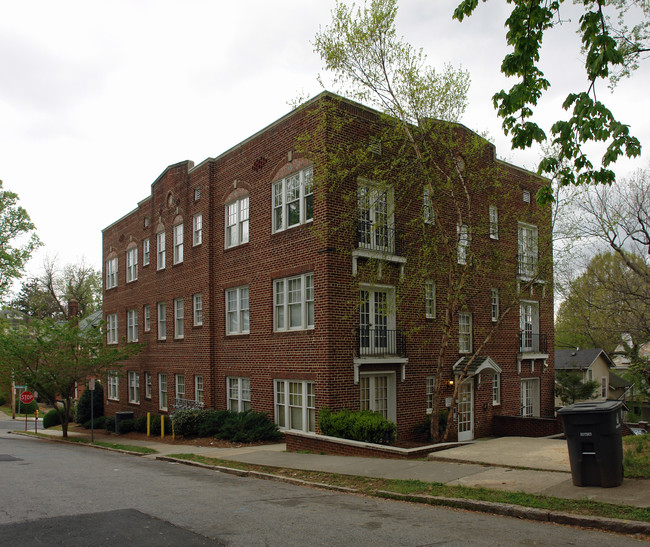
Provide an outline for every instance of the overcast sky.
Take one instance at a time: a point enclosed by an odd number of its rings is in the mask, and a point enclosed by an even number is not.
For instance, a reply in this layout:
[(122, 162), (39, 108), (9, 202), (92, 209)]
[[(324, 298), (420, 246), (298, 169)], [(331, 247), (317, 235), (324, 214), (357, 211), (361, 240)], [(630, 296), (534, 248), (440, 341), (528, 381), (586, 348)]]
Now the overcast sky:
[[(45, 245), (29, 263), (29, 273), (39, 272), (45, 257), (58, 255), (61, 264), (82, 259), (101, 269), (101, 230), (130, 211), (150, 193), (150, 185), (167, 166), (186, 159), (196, 162), (218, 155), (290, 111), (289, 102), (299, 96), (313, 96), (322, 91), (316, 80), (322, 65), (311, 44), (318, 27), (329, 23), (334, 0), (239, 0), (235, 2), (200, 0), (118, 0), (104, 1), (0, 0), (0, 175), (5, 187), (18, 193)], [(423, 48), (434, 68), (448, 63), (468, 69), (471, 76), (470, 103), (462, 122), (475, 131), (490, 133), (500, 157), (531, 170), (537, 169), (538, 151), (512, 151), (492, 106), (491, 96), (507, 84), (498, 70), (506, 49), (504, 28), (505, 2), (480, 3), (474, 16), (462, 23), (451, 20), (456, 0), (400, 0), (397, 31), (416, 47)], [(551, 123), (558, 117), (566, 91), (585, 89), (580, 50), (574, 21), (546, 36), (542, 66), (553, 87), (539, 109), (539, 121)], [(610, 104), (614, 112), (650, 150), (648, 95), (650, 72), (646, 65), (630, 79), (619, 85)], [(649, 166), (646, 148), (641, 160), (621, 162), (616, 171), (624, 177), (636, 168)], [(604, 83), (599, 90), (600, 97), (608, 97)]]

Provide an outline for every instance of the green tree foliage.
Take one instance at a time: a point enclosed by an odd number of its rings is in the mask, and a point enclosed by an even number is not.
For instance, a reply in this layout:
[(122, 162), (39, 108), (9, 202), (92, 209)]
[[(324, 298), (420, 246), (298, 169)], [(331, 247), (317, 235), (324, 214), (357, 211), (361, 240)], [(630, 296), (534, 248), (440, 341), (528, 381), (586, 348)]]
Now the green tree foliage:
[(590, 381), (584, 382), (583, 375), (580, 371), (575, 371), (563, 370), (557, 372), (555, 390), (556, 396), (560, 398), (561, 402), (565, 405), (570, 405), (578, 401), (593, 399), (597, 396), (597, 391), (600, 385), (597, 381)]
[(20, 292), (11, 304), (13, 308), (21, 311), (29, 316), (41, 319), (48, 318), (64, 320), (68, 318), (68, 303), (73, 299), (77, 301), (79, 306), (79, 317), (83, 318), (101, 308), (102, 296), (102, 285), (101, 272), (86, 264), (84, 260), (74, 264), (70, 264), (60, 267), (55, 259), (45, 262), (43, 273), (39, 276), (30, 278), (23, 283)]
[[(95, 419), (104, 415), (104, 396), (102, 385), (100, 382), (96, 382), (95, 385), (94, 395), (90, 389), (85, 389), (80, 397), (75, 409), (75, 422), (82, 425), (91, 419), (91, 413)], [(91, 410), (91, 400), (92, 402), (92, 413)]]
[(92, 327), (82, 328), (73, 320), (60, 323), (46, 318), (45, 320), (33, 320), (11, 328), (0, 327), (0, 373), (9, 375), (13, 373), (17, 383), (23, 384), (38, 392), (39, 398), (57, 409), (62, 402), (62, 423), (63, 435), (67, 437), (67, 427), (70, 419), (76, 386), (85, 384), (88, 377), (104, 375), (108, 368), (115, 369), (119, 363), (140, 351), (141, 346), (137, 344), (128, 344), (120, 347), (104, 345), (101, 329)]
[[(558, 179), (561, 185), (572, 185), (603, 183), (610, 184), (616, 180), (611, 166), (620, 156), (634, 157), (640, 155), (641, 146), (637, 138), (631, 135), (628, 126), (618, 121), (610, 110), (596, 95), (598, 82), (609, 79), (613, 86), (622, 76), (629, 76), (649, 49), (649, 11), (647, 2), (640, 0), (585, 0), (575, 3), (580, 11), (578, 32), (582, 42), (586, 80), (585, 89), (568, 93), (562, 107), (569, 113), (568, 119), (559, 119), (551, 127), (552, 141), (558, 150), (558, 155), (547, 155), (540, 164), (539, 171)], [(493, 97), (494, 105), (503, 121), (504, 133), (509, 134), (514, 148), (528, 148), (535, 142), (542, 143), (547, 139), (545, 131), (533, 119), (535, 107), (551, 85), (540, 68), (542, 41), (549, 30), (568, 21), (560, 16), (564, 0), (509, 0), (512, 9), (505, 23), (507, 44), (513, 49), (503, 59), (501, 70), (505, 76), (516, 78), (516, 82), (510, 89), (497, 92)], [(454, 12), (454, 18), (461, 21), (478, 7), (478, 0), (462, 0)], [(591, 142), (601, 143), (606, 147), (599, 164), (595, 165), (584, 145)], [(537, 198), (541, 200), (553, 200), (553, 194), (548, 186)]]
[(605, 253), (594, 256), (585, 271), (570, 284), (566, 298), (560, 306), (556, 320), (556, 346), (560, 348), (581, 347), (600, 347), (609, 352), (613, 351), (620, 342), (624, 334), (630, 335), (633, 340), (644, 341), (650, 340), (650, 286), (627, 266), (627, 262), (632, 261), (637, 269), (647, 269), (642, 257), (630, 254), (626, 260), (616, 253)]
[[(335, 106), (322, 117), (327, 125), (328, 147), (310, 146), (310, 137), (306, 136), (303, 143), (304, 152), (313, 157), (319, 156), (321, 168), (315, 175), (316, 191), (328, 192), (345, 202), (342, 216), (322, 229), (331, 231), (321, 236), (340, 239), (336, 250), (350, 249), (350, 235), (358, 229), (362, 212), (385, 196), (390, 215), (405, 211), (420, 211), (405, 229), (404, 248), (399, 251), (406, 259), (405, 274), (393, 278), (398, 286), (395, 305), (416, 295), (423, 297), (427, 279), (436, 282), (437, 321), (428, 331), (420, 351), (433, 361), (431, 372), (436, 378), (451, 377), (452, 348), (458, 337), (459, 312), (483, 305), (479, 282), (508, 267), (499, 253), (471, 243), (473, 239), (489, 238), (490, 227), (487, 203), (502, 203), (513, 189), (501, 182), (505, 179), (501, 165), (493, 161), (494, 149), (488, 142), (455, 123), (464, 111), (469, 78), (466, 72), (448, 66), (440, 73), (427, 66), (424, 54), (396, 36), (396, 0), (373, 0), (360, 9), (336, 3), (331, 24), (316, 35), (314, 45), (340, 94), (372, 105), (385, 115), (372, 126), (373, 147), (366, 138), (350, 138), (357, 131)], [(472, 351), (459, 380), (454, 383), (452, 401), (457, 400), (458, 390), (471, 365), (499, 329), (503, 320), (518, 303), (518, 290), (530, 290), (534, 279), (517, 287), (513, 271), (511, 286), (501, 288), (500, 316), (496, 322), (474, 330)], [(369, 260), (360, 265), (356, 282), (365, 283), (387, 282), (387, 272), (381, 273), (381, 261)], [(438, 425), (446, 381), (435, 381), (431, 422), (432, 439), (440, 439)], [(405, 331), (421, 335), (422, 324), (415, 317), (404, 314)], [(498, 215), (503, 225), (517, 226), (514, 211), (503, 208)], [(372, 188), (367, 191), (357, 188), (357, 180), (372, 180)], [(544, 225), (546, 212), (540, 211), (539, 225)], [(543, 275), (545, 266), (541, 260), (538, 272)], [(448, 436), (450, 419), (442, 439)], [(540, 250), (540, 257), (551, 255)]]
[(8, 190), (3, 189), (0, 179), (0, 300), (2, 300), (10, 288), (13, 281), (22, 275), (25, 265), (36, 248), (41, 244), (35, 233), (35, 227), (25, 209), (18, 205), (18, 195)]

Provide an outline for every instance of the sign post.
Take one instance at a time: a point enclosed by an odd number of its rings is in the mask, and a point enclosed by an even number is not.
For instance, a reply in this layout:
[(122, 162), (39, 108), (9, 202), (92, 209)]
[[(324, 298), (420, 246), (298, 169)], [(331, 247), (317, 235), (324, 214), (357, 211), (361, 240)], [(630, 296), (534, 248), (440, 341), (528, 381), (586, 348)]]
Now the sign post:
[(91, 392), (91, 443), (94, 443), (94, 400), (95, 382), (95, 378), (89, 378), (89, 389)]
[[(20, 401), (21, 403), (27, 405), (34, 401), (34, 396), (31, 392), (27, 391), (23, 391), (20, 395)], [(25, 431), (27, 431), (27, 411), (25, 408)]]

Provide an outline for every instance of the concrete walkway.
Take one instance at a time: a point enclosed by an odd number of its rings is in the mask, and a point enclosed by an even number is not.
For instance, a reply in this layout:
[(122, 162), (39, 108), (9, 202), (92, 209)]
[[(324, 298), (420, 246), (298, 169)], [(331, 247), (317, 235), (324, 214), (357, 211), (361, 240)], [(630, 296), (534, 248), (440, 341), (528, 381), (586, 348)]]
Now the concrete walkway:
[[(614, 488), (576, 487), (572, 484), (566, 441), (557, 439), (513, 437), (479, 440), (470, 444), (433, 453), (427, 461), (400, 460), (296, 453), (288, 453), (284, 444), (225, 448), (163, 443), (160, 438), (142, 441), (97, 433), (94, 439), (148, 447), (156, 450), (157, 454), (145, 457), (153, 458), (176, 453), (188, 453), (251, 464), (381, 478), (412, 479), (456, 485), (540, 494), (570, 499), (585, 499), (650, 508), (650, 480), (625, 479), (622, 485)], [(44, 430), (40, 431), (49, 435), (61, 437), (61, 431)], [(71, 432), (70, 436), (90, 437), (90, 433)], [(16, 432), (24, 431), (24, 427), (16, 423)]]

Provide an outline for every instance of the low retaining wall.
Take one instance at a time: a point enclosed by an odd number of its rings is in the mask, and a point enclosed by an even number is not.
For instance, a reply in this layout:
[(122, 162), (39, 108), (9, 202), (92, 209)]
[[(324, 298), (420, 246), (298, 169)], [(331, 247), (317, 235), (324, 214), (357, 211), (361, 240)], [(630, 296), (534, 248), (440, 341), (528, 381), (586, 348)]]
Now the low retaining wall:
[(501, 437), (506, 436), (539, 437), (544, 437), (562, 433), (563, 429), (559, 420), (555, 418), (545, 418), (514, 416), (493, 415), (493, 436)]
[(285, 439), (287, 450), (291, 452), (305, 451), (335, 455), (358, 456), (367, 457), (401, 459), (415, 459), (425, 457), (430, 453), (436, 450), (436, 447), (431, 445), (409, 449), (368, 443), (320, 435), (294, 432), (285, 432)]

